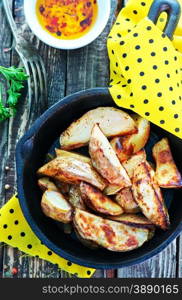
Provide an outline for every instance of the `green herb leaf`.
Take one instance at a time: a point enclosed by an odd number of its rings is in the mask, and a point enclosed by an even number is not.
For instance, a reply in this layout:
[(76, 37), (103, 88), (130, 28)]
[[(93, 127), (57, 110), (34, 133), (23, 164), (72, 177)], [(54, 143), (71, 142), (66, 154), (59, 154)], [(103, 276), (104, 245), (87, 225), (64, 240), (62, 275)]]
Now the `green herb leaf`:
[(3, 121), (7, 119), (16, 113), (16, 106), (20, 97), (22, 88), (24, 87), (23, 83), (28, 77), (26, 73), (24, 72), (23, 68), (17, 68), (13, 66), (12, 66), (8, 68), (1, 66), (0, 67), (0, 72), (4, 77), (7, 81), (8, 85), (7, 95), (8, 95), (7, 103), (7, 107), (3, 105), (2, 92), (2, 85), (1, 83), (0, 90), (0, 121)]

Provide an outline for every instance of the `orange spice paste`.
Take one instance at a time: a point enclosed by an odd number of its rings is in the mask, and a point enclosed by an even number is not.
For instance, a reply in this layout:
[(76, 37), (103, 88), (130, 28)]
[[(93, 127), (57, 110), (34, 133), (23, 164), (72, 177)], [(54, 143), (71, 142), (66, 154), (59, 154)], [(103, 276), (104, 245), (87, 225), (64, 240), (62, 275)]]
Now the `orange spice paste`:
[(98, 11), (98, 7), (97, 0), (37, 0), (36, 7), (36, 12), (39, 22), (43, 28), (56, 38), (63, 39), (74, 39), (79, 38), (88, 32), (95, 22), (97, 17)]

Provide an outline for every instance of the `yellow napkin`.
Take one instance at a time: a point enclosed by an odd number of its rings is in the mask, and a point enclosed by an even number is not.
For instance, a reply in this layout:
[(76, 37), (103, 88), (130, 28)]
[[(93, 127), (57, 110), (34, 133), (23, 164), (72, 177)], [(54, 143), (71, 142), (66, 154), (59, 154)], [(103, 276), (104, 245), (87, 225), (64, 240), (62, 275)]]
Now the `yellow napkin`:
[(162, 31), (166, 22), (166, 15), (164, 12), (159, 18), (157, 26), (152, 23), (147, 17), (152, 0), (130, 0), (127, 5), (120, 13), (109, 35), (107, 44), (110, 61), (110, 84), (109, 89), (112, 96), (117, 105), (132, 110), (157, 125), (181, 138), (182, 138), (182, 57), (182, 17), (180, 21), (175, 33), (174, 40), (171, 42), (168, 37), (164, 35)]
[(90, 278), (95, 271), (95, 269), (87, 268), (70, 262), (63, 258), (62, 258), (53, 252), (48, 248), (44, 245), (40, 241), (33, 232), (23, 216), (22, 211), (20, 207), (18, 199), (14, 195), (11, 200), (5, 205), (0, 209), (0, 242), (3, 242), (13, 247), (17, 247), (20, 250), (32, 256), (38, 256), (42, 259), (46, 260), (54, 264), (58, 264), (61, 269), (82, 278)]

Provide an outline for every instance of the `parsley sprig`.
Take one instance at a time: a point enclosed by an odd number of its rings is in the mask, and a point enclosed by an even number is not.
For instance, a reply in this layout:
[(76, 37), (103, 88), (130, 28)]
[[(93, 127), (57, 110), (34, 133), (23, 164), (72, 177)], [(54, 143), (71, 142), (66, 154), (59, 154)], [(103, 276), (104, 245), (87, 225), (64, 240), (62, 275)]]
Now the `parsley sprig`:
[(24, 86), (24, 81), (27, 80), (28, 76), (24, 72), (23, 68), (17, 68), (13, 66), (12, 66), (8, 68), (1, 66), (0, 67), (0, 72), (4, 77), (7, 81), (8, 90), (7, 91), (7, 97), (6, 106), (4, 105), (3, 96), (3, 85), (1, 82), (0, 87), (0, 121), (3, 121), (9, 118), (14, 115), (15, 115), (16, 111), (16, 107), (20, 96), (21, 95), (21, 91)]

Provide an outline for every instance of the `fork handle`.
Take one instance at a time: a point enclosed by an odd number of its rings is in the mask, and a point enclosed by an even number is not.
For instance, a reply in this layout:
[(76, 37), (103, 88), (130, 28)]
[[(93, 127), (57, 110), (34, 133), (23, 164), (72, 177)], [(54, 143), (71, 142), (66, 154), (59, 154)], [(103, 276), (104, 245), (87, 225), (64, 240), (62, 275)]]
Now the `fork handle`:
[(12, 33), (16, 41), (17, 41), (18, 37), (18, 32), (16, 24), (14, 20), (10, 6), (8, 0), (2, 0), (4, 8), (9, 24), (11, 28)]

